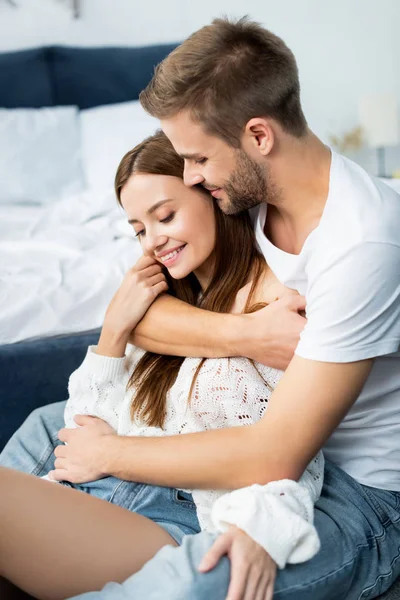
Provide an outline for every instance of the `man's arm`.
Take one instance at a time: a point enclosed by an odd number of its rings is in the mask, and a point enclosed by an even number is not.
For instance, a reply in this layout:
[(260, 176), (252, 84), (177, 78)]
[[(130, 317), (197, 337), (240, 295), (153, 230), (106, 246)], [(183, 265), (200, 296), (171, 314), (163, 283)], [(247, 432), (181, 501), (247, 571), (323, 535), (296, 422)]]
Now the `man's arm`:
[(211, 358), (235, 356), (246, 356), (272, 367), (285, 369), (291, 360), (306, 321), (297, 311), (305, 309), (305, 299), (300, 296), (289, 296), (275, 302), (256, 313), (245, 315), (238, 315), (214, 313), (194, 307), (166, 294), (156, 300), (131, 335), (129, 342), (141, 348), (161, 354)]
[(208, 489), (236, 489), (256, 483), (262, 484), (281, 479), (299, 479), (306, 467), (338, 425), (359, 395), (371, 369), (372, 360), (341, 364), (317, 362), (295, 356), (270, 399), (269, 406), (262, 420), (253, 425), (177, 436), (150, 438), (109, 436), (103, 441), (103, 472), (123, 479), (181, 488)]
[[(393, 244), (373, 243), (358, 243), (338, 256), (328, 255), (323, 269), (315, 272), (309, 286), (307, 301), (307, 323), (294, 357), (271, 398), (263, 419), (251, 426), (157, 439), (114, 438), (110, 440), (109, 461), (105, 460), (106, 472), (124, 478), (164, 485), (187, 488), (231, 489), (285, 478), (297, 480), (313, 457), (336, 428), (359, 395), (371, 369), (373, 358), (398, 351), (400, 338), (400, 248)], [(252, 331), (258, 340), (257, 331)]]

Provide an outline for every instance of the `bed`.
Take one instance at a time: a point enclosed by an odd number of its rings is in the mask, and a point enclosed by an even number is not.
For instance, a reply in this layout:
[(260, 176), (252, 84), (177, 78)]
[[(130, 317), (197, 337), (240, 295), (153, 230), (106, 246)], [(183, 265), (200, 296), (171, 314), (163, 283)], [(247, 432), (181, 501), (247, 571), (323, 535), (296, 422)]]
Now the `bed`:
[(124, 153), (157, 128), (159, 123), (144, 113), (138, 102), (138, 95), (151, 78), (154, 68), (176, 45), (171, 44), (145, 47), (105, 48), (86, 48), (50, 46), (0, 54), (0, 232), (0, 450), (28, 414), (36, 407), (67, 398), (68, 375), (79, 365), (89, 344), (97, 340), (105, 311), (125, 272), (138, 259), (140, 249), (115, 198), (112, 185), (116, 167)]
[(142, 48), (74, 48), (57, 46), (0, 54), (0, 229), (0, 344), (93, 330), (101, 325), (105, 309), (128, 267), (137, 259), (139, 250), (113, 194), (113, 180), (118, 163), (124, 153), (158, 127), (158, 122), (144, 113), (137, 99), (139, 93), (150, 79), (155, 65), (171, 51), (174, 44)]

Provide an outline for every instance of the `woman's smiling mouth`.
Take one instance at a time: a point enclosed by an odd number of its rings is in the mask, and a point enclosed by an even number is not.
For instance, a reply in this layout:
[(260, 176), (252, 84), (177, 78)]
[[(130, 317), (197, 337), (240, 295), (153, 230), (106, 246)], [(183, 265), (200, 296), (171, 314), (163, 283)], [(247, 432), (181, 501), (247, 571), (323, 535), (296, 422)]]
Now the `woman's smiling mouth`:
[(163, 253), (162, 257), (159, 254), (156, 258), (163, 264), (168, 267), (169, 266), (173, 264), (176, 260), (178, 256), (186, 246), (186, 244), (183, 244), (183, 245), (169, 252)]

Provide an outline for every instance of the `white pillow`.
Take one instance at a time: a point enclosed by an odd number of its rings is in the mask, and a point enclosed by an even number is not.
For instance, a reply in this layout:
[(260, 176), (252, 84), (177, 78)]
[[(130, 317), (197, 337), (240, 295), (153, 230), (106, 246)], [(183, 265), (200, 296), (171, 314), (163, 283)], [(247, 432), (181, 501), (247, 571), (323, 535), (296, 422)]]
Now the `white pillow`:
[(87, 188), (100, 189), (113, 187), (117, 168), (125, 153), (131, 149), (144, 139), (161, 127), (158, 120), (148, 115), (141, 106), (138, 100), (137, 101), (108, 105), (82, 110), (80, 114), (84, 176)]
[(83, 187), (80, 147), (80, 138), (78, 112), (76, 107), (52, 107), (36, 109), (0, 109), (0, 204), (12, 203), (43, 204), (52, 203), (60, 197), (80, 191)]

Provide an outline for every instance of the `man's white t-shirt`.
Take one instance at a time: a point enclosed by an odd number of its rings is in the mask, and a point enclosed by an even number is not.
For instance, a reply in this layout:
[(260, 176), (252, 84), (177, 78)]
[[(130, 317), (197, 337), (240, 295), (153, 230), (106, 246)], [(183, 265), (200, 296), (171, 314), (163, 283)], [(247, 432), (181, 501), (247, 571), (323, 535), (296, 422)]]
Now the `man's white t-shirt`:
[(296, 350), (297, 355), (306, 359), (328, 362), (347, 363), (375, 357), (374, 365), (361, 394), (340, 425), (327, 442), (324, 451), (326, 457), (337, 464), (360, 483), (379, 488), (400, 491), (400, 195), (380, 181), (370, 176), (361, 167), (332, 151), (328, 198), (319, 225), (308, 237), (299, 255), (293, 255), (279, 249), (268, 240), (264, 233), (267, 205), (260, 205), (256, 219), (256, 239), (270, 267), (280, 282), (306, 296), (308, 321)]

